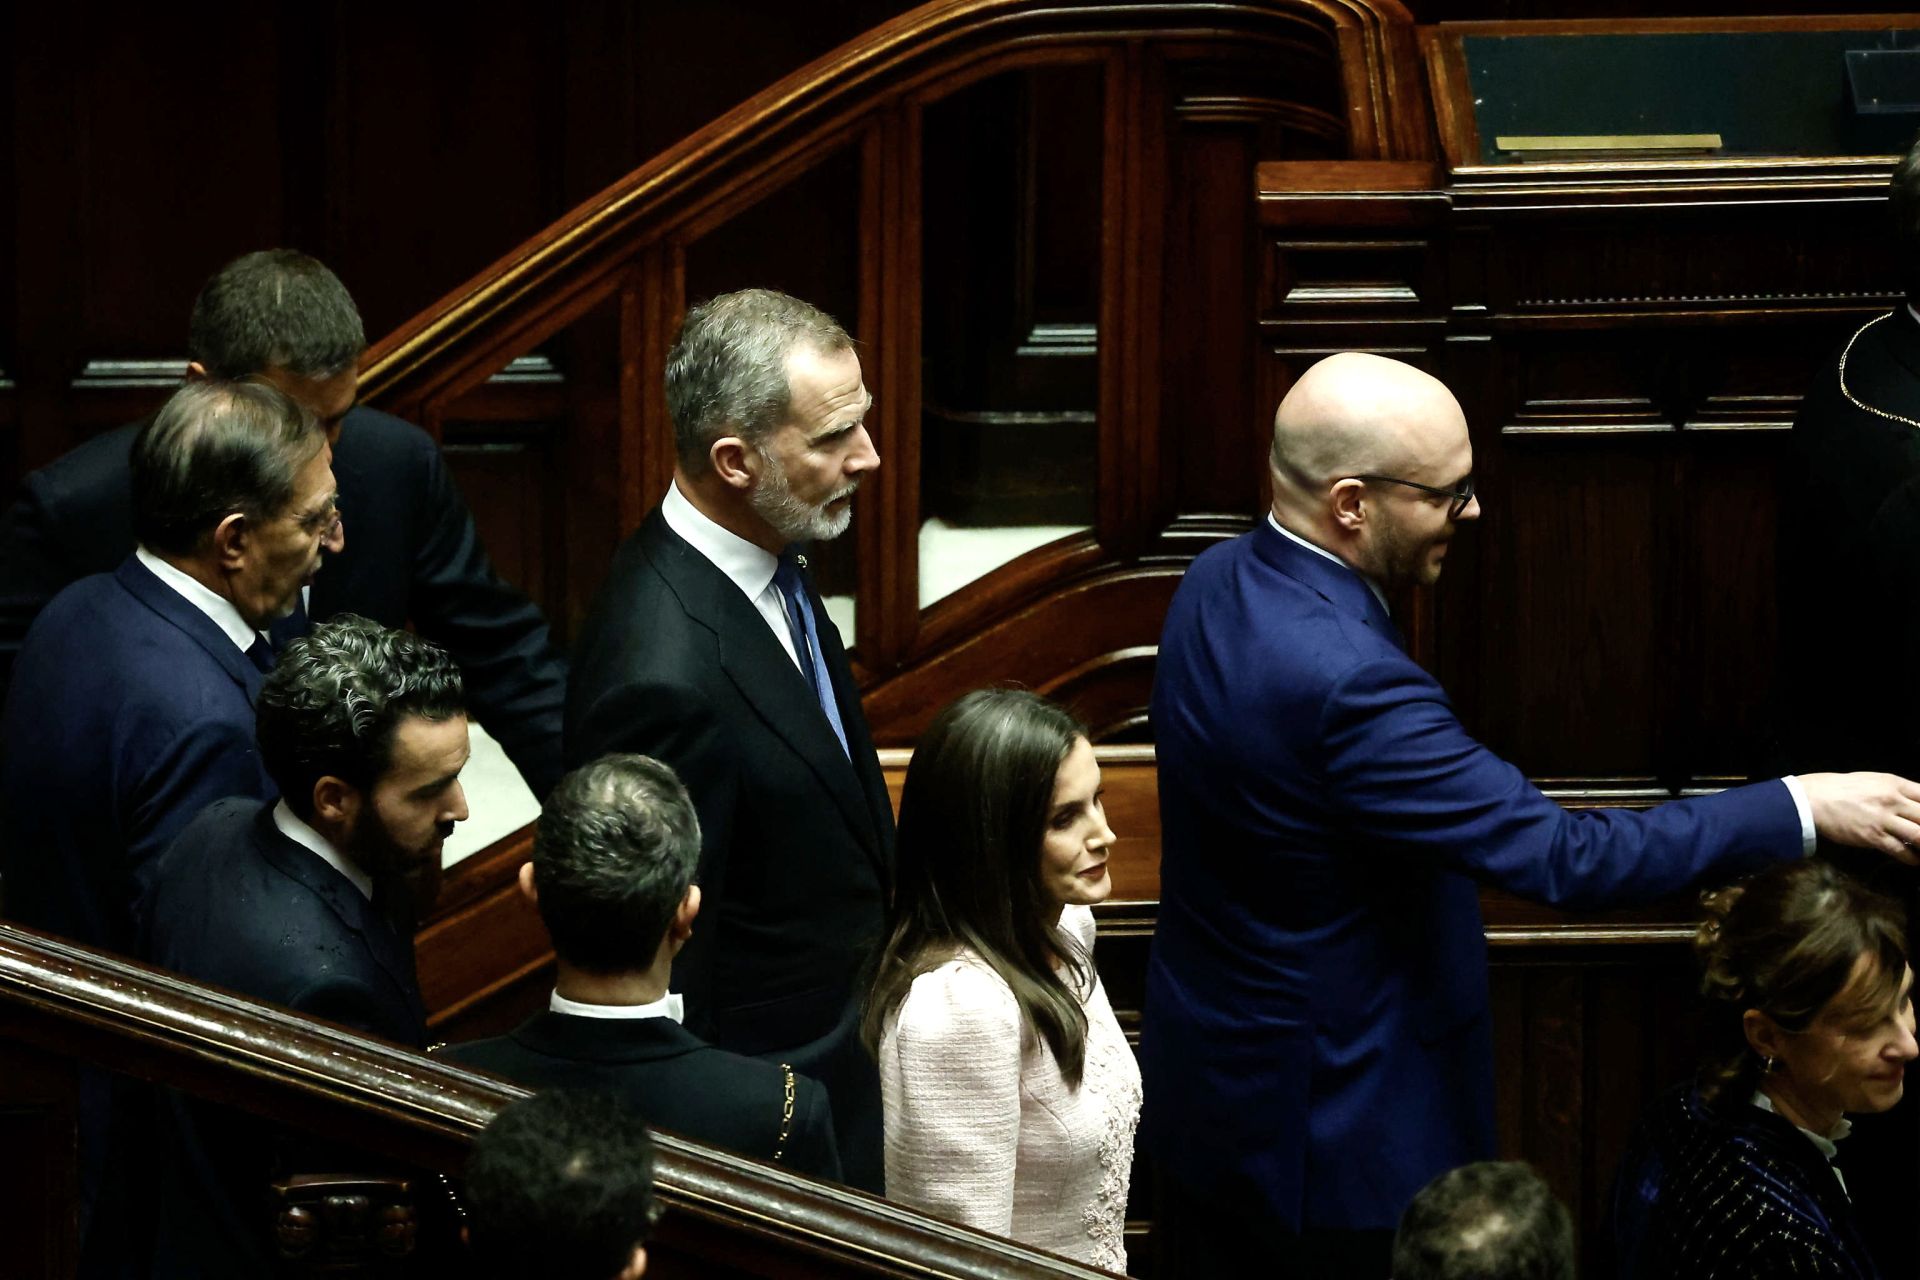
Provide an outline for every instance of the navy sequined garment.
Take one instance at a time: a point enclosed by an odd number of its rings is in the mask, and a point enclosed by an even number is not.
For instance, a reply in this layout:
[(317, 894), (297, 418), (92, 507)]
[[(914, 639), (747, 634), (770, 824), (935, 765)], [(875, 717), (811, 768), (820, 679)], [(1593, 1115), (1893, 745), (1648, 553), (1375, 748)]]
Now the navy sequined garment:
[(1851, 1203), (1823, 1154), (1786, 1119), (1747, 1103), (1707, 1105), (1689, 1085), (1664, 1095), (1649, 1111), (1616, 1183), (1609, 1230), (1619, 1280), (1765, 1280), (1770, 1277), (1813, 1277), (1837, 1280), (1878, 1280), (1879, 1275), (1858, 1232)]

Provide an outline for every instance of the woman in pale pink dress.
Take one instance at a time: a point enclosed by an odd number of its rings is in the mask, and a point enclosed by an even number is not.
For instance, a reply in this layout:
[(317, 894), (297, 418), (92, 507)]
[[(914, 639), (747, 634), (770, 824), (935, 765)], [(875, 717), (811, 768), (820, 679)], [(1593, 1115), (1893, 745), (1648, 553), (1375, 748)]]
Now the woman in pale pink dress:
[(1115, 838), (1105, 820), (1097, 761), (1083, 729), (1063, 708), (1025, 691), (984, 690), (963, 697), (939, 714), (914, 751), (901, 800), (894, 921), (867, 1012), (865, 1032), (878, 1057), (884, 1099), (886, 1179), (890, 1199), (1115, 1272), (1126, 1268), (1122, 1233), (1140, 1096), (1140, 1074), (1093, 966), (1094, 922), (1090, 907), (1112, 893), (1107, 861)]

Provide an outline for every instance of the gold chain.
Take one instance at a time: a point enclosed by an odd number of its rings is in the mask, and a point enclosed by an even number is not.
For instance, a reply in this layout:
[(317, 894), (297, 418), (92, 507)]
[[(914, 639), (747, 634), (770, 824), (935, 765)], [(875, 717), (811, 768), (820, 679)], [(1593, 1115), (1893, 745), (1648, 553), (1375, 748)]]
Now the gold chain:
[(795, 1112), (796, 1098), (796, 1076), (790, 1065), (782, 1063), (781, 1068), (784, 1074), (784, 1095), (782, 1123), (773, 1159), (775, 1163), (781, 1160), (790, 1137)]
[(1838, 382), (1841, 393), (1854, 407), (1870, 414), (1915, 428), (1920, 430), (1920, 421), (1890, 412), (1865, 403), (1853, 395), (1846, 382), (1846, 372), (1847, 362), (1854, 344), (1869, 328), (1893, 317), (1895, 311), (1869, 321), (1856, 331), (1843, 349), (1838, 364)]

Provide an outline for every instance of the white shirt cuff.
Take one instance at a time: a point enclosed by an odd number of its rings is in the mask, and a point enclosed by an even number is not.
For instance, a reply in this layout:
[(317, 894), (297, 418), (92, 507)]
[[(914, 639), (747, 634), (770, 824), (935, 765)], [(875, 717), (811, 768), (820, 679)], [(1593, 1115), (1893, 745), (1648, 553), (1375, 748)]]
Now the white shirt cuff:
[(1790, 793), (1799, 818), (1802, 838), (1803, 856), (1812, 856), (1816, 845), (1816, 830), (1810, 802), (1798, 777), (1789, 774), (1781, 779)]

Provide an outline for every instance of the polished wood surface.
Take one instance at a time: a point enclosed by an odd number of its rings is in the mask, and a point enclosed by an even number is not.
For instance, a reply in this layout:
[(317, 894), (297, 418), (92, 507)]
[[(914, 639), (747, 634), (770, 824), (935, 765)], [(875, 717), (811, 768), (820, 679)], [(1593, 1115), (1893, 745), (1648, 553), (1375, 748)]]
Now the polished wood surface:
[[(12, 926), (0, 925), (0, 1063), (28, 1066), (0, 1073), (0, 1114), (16, 1134), (38, 1126), (45, 1138), (39, 1190), (1, 1209), (21, 1231), (0, 1238), (0, 1272), (12, 1277), (65, 1276), (72, 1246), (74, 1186), (50, 1180), (70, 1171), (76, 1112), (71, 1087), (75, 1062), (102, 1065), (120, 1074), (172, 1087), (430, 1173), (458, 1175), (473, 1137), (502, 1105), (525, 1093), (512, 1085), (349, 1032)], [(662, 1134), (656, 1152), (657, 1192), (668, 1210), (648, 1251), (662, 1276), (929, 1277), (1097, 1276), (1103, 1274), (976, 1232), (941, 1223), (880, 1200)], [(9, 1148), (9, 1167), (24, 1148)]]

